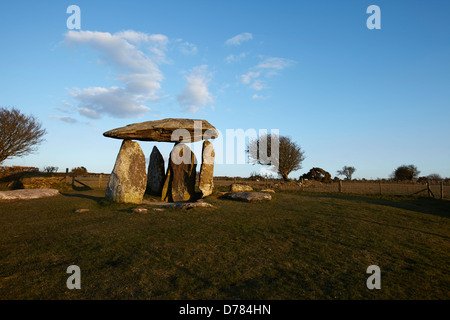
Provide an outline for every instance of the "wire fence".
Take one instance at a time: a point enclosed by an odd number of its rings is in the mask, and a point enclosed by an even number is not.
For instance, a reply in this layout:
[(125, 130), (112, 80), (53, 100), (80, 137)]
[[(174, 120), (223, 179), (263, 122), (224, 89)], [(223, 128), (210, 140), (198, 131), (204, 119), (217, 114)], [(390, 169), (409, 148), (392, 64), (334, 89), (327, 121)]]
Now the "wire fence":
[(234, 183), (247, 184), (256, 189), (264, 189), (268, 188), (283, 191), (299, 191), (325, 193), (343, 193), (367, 195), (416, 195), (429, 197), (439, 199), (450, 199), (450, 184), (442, 182), (421, 183), (407, 182), (377, 181), (334, 181), (330, 183), (323, 183), (312, 181), (306, 181), (302, 184), (296, 181), (292, 181), (289, 183), (285, 183), (277, 179), (268, 179), (257, 181), (253, 181), (243, 178), (226, 178), (222, 177), (214, 180), (215, 186), (226, 186)]

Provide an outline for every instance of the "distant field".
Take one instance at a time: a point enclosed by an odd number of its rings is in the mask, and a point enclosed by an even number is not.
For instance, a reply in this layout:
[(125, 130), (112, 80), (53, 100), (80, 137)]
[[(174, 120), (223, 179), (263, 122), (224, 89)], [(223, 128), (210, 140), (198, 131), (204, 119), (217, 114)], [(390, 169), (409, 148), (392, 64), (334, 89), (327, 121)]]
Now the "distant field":
[[(353, 181), (351, 182), (343, 181), (343, 187), (342, 192), (348, 194), (371, 195), (377, 195), (381, 193), (383, 195), (412, 195), (416, 193), (422, 196), (427, 196), (427, 192), (425, 191), (426, 185), (414, 183), (405, 183), (385, 182), (381, 183), (381, 191), (379, 182), (369, 182)], [(236, 183), (248, 184), (258, 190), (267, 188), (271, 188), (283, 191), (301, 191), (325, 193), (333, 193), (339, 191), (339, 184), (335, 182), (327, 184), (316, 183), (312, 184), (308, 184), (303, 188), (294, 182), (287, 184), (283, 184), (281, 180), (275, 179), (270, 179), (267, 181), (252, 181), (246, 178), (237, 178)], [(109, 175), (102, 175), (101, 183), (99, 185), (99, 179), (98, 175), (80, 176), (75, 179), (93, 188), (106, 187), (109, 177)], [(214, 183), (216, 187), (221, 187), (223, 191), (234, 182), (234, 178), (227, 179), (216, 177)], [(438, 183), (430, 184), (430, 188), (435, 198), (440, 199), (441, 187)], [(444, 185), (444, 199), (450, 199), (450, 185)], [(76, 183), (81, 188), (82, 184)]]
[[(186, 211), (173, 209), (145, 214), (130, 213), (136, 205), (114, 204), (103, 201), (104, 189), (85, 191), (68, 191), (54, 198), (15, 202), (0, 202), (0, 299), (450, 299), (450, 201), (400, 196), (366, 196), (288, 191), (275, 193), (272, 202), (251, 204), (222, 200), (214, 196), (206, 199), (218, 209), (199, 208)], [(369, 291), (366, 286), (368, 265), (378, 265), (381, 269), (381, 290)], [(77, 264), (81, 269), (81, 290), (66, 289), (67, 266)], [(74, 209), (89, 208), (89, 213), (75, 214)]]
[[(214, 185), (224, 191), (234, 182), (238, 183), (247, 184), (258, 190), (270, 188), (280, 191), (301, 191), (325, 193), (334, 193), (339, 191), (339, 182), (327, 183), (310, 182), (306, 181), (304, 187), (300, 186), (298, 182), (294, 180), (287, 184), (283, 183), (281, 179), (272, 179), (257, 181), (253, 181), (247, 178), (220, 177), (214, 177)], [(371, 195), (414, 195), (427, 196), (426, 185), (417, 183), (407, 182), (402, 182), (398, 183), (390, 181), (385, 181), (381, 183), (374, 181), (342, 181), (342, 193), (348, 194)], [(76, 180), (74, 185), (76, 190), (84, 190), (89, 188), (96, 189), (101, 189), (106, 188), (110, 174), (89, 174), (76, 176)], [(30, 173), (34, 176), (41, 176), (52, 177), (59, 180), (62, 185), (66, 180), (64, 173), (57, 173), (52, 175), (48, 175), (40, 173)], [(441, 194), (441, 185), (436, 182), (430, 184), (430, 188), (435, 198), (440, 200)], [(450, 199), (450, 186), (447, 180), (443, 187), (444, 195), (444, 199)], [(73, 177), (69, 174), (67, 178), (68, 186), (55, 185), (54, 188), (72, 189), (70, 185)], [(0, 178), (0, 190), (8, 190), (8, 182), (3, 182)], [(198, 186), (198, 180), (196, 185)]]

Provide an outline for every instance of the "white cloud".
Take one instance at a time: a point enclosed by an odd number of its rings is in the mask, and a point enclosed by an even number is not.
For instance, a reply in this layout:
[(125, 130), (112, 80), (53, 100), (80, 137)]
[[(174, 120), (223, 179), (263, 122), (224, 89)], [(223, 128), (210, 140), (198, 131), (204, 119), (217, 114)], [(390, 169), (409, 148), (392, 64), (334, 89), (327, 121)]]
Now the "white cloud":
[(146, 42), (145, 43), (149, 41), (149, 36), (146, 34), (141, 32), (137, 32), (133, 30), (126, 30), (124, 31), (118, 32), (114, 35), (125, 40), (131, 43), (139, 45), (140, 44), (144, 42)]
[(180, 105), (185, 107), (184, 110), (189, 112), (194, 113), (198, 112), (200, 108), (214, 101), (212, 95), (208, 89), (208, 84), (210, 80), (210, 74), (207, 73), (207, 65), (201, 65), (203, 66), (194, 67), (186, 78), (187, 84), (180, 95), (176, 96)]
[[(144, 103), (157, 100), (163, 78), (164, 78), (157, 64), (165, 61), (165, 55), (168, 39), (165, 35), (157, 34), (147, 34), (130, 30), (112, 34), (107, 32), (85, 31), (70, 31), (66, 33), (65, 42), (69, 45), (87, 45), (102, 54), (102, 59), (108, 62), (120, 72), (116, 80), (122, 83), (124, 87), (93, 87), (82, 89), (76, 88), (69, 93), (79, 103), (77, 109), (80, 114), (89, 118), (97, 119), (106, 114), (115, 117), (140, 117), (150, 110)], [(152, 55), (144, 53), (138, 46), (144, 45)]]
[(251, 40), (253, 37), (254, 36), (250, 33), (246, 32), (239, 34), (227, 40), (226, 41), (225, 43), (226, 45), (235, 46), (239, 45), (244, 42), (247, 41)]
[(126, 117), (140, 117), (150, 110), (150, 109), (141, 103), (147, 99), (140, 94), (133, 93), (126, 89), (118, 87), (102, 88), (104, 87), (92, 87), (88, 88), (74, 90), (71, 94), (73, 98), (79, 101), (79, 105), (78, 110), (81, 115), (92, 119), (96, 119), (100, 118), (102, 114), (107, 114), (117, 118)]
[(112, 63), (118, 68), (124, 71), (136, 73), (151, 72), (156, 74), (160, 74), (159, 69), (149, 56), (146, 55), (134, 45), (120, 35), (115, 34), (111, 34), (107, 32), (83, 31), (70, 31), (66, 33), (66, 38), (65, 40), (67, 44), (85, 44), (100, 52), (104, 55), (104, 58)]
[(153, 34), (149, 36), (149, 48), (150, 52), (154, 53), (153, 59), (157, 62), (162, 63), (162, 62), (166, 62), (166, 57), (167, 45), (169, 41), (167, 37), (165, 35), (157, 34)]

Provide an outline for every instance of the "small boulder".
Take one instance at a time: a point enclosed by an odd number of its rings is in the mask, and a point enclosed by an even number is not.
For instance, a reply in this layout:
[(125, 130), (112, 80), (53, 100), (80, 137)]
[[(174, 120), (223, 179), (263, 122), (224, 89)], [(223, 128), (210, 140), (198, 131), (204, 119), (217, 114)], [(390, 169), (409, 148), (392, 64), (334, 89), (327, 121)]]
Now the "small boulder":
[(232, 184), (230, 187), (230, 191), (233, 192), (249, 192), (253, 191), (253, 188), (247, 185), (239, 184)]
[(88, 209), (78, 209), (73, 212), (77, 213), (85, 213), (91, 211)]
[(41, 198), (52, 197), (60, 194), (59, 190), (53, 189), (18, 189), (20, 190), (4, 191), (0, 191), (0, 200), (21, 200), (36, 199)]
[(134, 213), (148, 213), (148, 209), (144, 208), (135, 208), (131, 211)]
[(225, 195), (225, 198), (232, 200), (247, 202), (257, 202), (268, 201), (272, 199), (271, 195), (267, 193), (263, 192), (237, 192), (233, 193), (229, 193)]
[(168, 206), (182, 209), (205, 208), (215, 208), (214, 206), (208, 203), (200, 201), (196, 201), (198, 202), (180, 202), (172, 203)]

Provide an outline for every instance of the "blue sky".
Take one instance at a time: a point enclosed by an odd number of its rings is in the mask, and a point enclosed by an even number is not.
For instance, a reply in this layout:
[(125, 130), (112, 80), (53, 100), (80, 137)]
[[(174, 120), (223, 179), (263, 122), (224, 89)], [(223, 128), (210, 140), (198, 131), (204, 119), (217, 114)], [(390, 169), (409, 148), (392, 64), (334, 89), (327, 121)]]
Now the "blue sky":
[[(424, 176), (433, 173), (450, 177), (450, 28), (448, 24), (449, 1), (194, 1), (1, 1), (0, 6), (0, 106), (15, 106), (25, 113), (35, 115), (47, 130), (46, 140), (35, 154), (5, 161), (5, 165), (56, 166), (61, 170), (83, 165), (91, 172), (111, 172), (121, 141), (102, 137), (104, 131), (132, 123), (172, 117), (206, 119), (223, 133), (228, 129), (278, 129), (281, 135), (289, 136), (304, 149), (306, 156), (302, 169), (290, 175), (294, 178), (314, 167), (322, 167), (333, 175), (345, 165), (355, 166), (355, 178), (387, 178), (398, 165), (415, 164)], [(217, 164), (215, 175), (246, 176), (262, 168), (250, 165)], [(366, 25), (368, 6), (375, 4), (381, 8), (381, 30), (369, 30)], [(81, 30), (68, 30), (66, 8), (74, 4), (81, 8)], [(167, 157), (172, 146), (166, 143), (139, 142), (147, 158), (155, 144)]]

